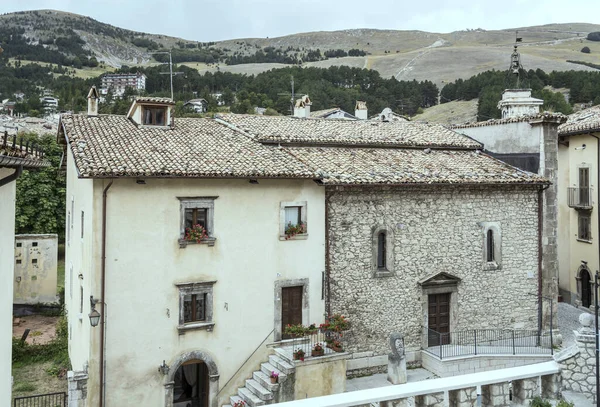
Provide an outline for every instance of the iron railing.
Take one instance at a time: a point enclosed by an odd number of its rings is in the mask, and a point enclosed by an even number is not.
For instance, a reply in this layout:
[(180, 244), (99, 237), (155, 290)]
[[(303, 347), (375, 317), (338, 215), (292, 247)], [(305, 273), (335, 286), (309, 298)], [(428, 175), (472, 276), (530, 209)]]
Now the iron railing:
[(15, 397), (13, 401), (13, 407), (67, 407), (67, 394), (64, 392), (59, 392), (57, 393), (53, 393), (38, 395), (31, 396)]
[[(286, 340), (286, 346), (291, 347), (294, 355), (294, 359), (301, 359), (295, 356), (302, 352), (305, 358), (321, 356), (325, 354), (330, 354), (336, 352), (342, 352), (344, 351), (342, 343), (342, 333), (333, 331), (316, 329), (314, 332), (301, 337), (294, 337), (289, 340)], [(318, 351), (319, 347), (323, 349), (323, 352)]]
[(590, 209), (593, 205), (593, 189), (589, 187), (579, 188), (581, 187), (568, 187), (568, 206), (572, 208)]
[(553, 345), (551, 335), (534, 330), (501, 330), (495, 329), (469, 330), (445, 333), (440, 333), (427, 328), (427, 351), (441, 359), (450, 357), (491, 354), (501, 355), (546, 354), (553, 355)]

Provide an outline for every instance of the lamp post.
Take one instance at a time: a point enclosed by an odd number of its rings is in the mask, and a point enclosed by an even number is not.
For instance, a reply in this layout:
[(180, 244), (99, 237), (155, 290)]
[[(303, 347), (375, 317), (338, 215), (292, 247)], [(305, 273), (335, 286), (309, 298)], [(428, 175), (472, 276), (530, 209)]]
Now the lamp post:
[(90, 299), (91, 311), (89, 315), (90, 323), (92, 327), (96, 327), (99, 323), (101, 318), (101, 314), (96, 310), (95, 306), (99, 301), (98, 299), (94, 299), (94, 297), (90, 295)]

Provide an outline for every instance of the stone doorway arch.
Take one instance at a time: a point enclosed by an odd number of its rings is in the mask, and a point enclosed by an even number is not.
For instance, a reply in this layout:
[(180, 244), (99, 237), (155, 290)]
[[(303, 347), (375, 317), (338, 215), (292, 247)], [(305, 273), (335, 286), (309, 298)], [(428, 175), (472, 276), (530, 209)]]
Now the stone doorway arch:
[(580, 303), (584, 307), (589, 308), (592, 304), (594, 300), (593, 287), (593, 279), (590, 271), (587, 266), (587, 265), (583, 264), (579, 267), (576, 278), (577, 282), (577, 291)]
[(191, 351), (180, 355), (169, 364), (169, 371), (165, 378), (165, 407), (173, 407), (174, 376), (178, 369), (187, 362), (194, 361), (203, 361), (207, 368), (209, 380), (208, 393), (208, 403), (210, 407), (217, 407), (217, 397), (219, 389), (219, 373), (213, 357), (208, 352), (202, 351)]

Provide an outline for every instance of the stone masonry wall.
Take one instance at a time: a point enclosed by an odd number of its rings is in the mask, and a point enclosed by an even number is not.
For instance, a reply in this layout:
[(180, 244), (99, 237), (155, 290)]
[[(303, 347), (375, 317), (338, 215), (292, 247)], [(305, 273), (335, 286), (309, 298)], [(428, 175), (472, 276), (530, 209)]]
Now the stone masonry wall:
[[(389, 352), (388, 337), (391, 332), (399, 331), (404, 334), (407, 350), (420, 349), (423, 327), (427, 325), (427, 300), (418, 282), (441, 271), (461, 278), (451, 312), (451, 330), (512, 328), (537, 329), (537, 285), (538, 263), (537, 231), (538, 217), (537, 188), (529, 186), (470, 187), (466, 186), (417, 186), (413, 187), (331, 187), (327, 189), (328, 211), (330, 226), (328, 231), (331, 293), (331, 312), (346, 315), (352, 323), (352, 328), (344, 338), (346, 349), (352, 352), (369, 351), (382, 355)], [(389, 277), (373, 277), (373, 230), (382, 224), (393, 231), (393, 242), (388, 249), (393, 251), (394, 275)], [(501, 269), (484, 270), (484, 236), (480, 222), (498, 222), (501, 230)]]

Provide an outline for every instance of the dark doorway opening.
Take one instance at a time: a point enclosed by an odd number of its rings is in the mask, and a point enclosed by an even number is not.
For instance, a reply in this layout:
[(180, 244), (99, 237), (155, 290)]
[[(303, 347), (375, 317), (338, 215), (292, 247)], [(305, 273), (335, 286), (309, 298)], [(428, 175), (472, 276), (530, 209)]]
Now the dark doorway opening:
[(432, 294), (428, 296), (428, 326), (429, 330), (428, 341), (428, 346), (434, 346), (448, 344), (450, 343), (450, 293), (446, 293), (444, 294)]
[(207, 366), (204, 362), (195, 360), (187, 362), (178, 368), (174, 376), (173, 407), (208, 407), (208, 393), (209, 387)]
[(591, 284), (591, 278), (590, 274), (588, 270), (583, 269), (581, 272), (581, 297), (582, 305), (587, 308), (591, 305), (592, 297), (592, 292), (590, 282)]
[(293, 287), (286, 287), (282, 288), (282, 325), (281, 329), (282, 335), (282, 339), (290, 339), (290, 336), (284, 334), (285, 328), (288, 325), (293, 325), (302, 324), (302, 308), (303, 286), (297, 286)]

